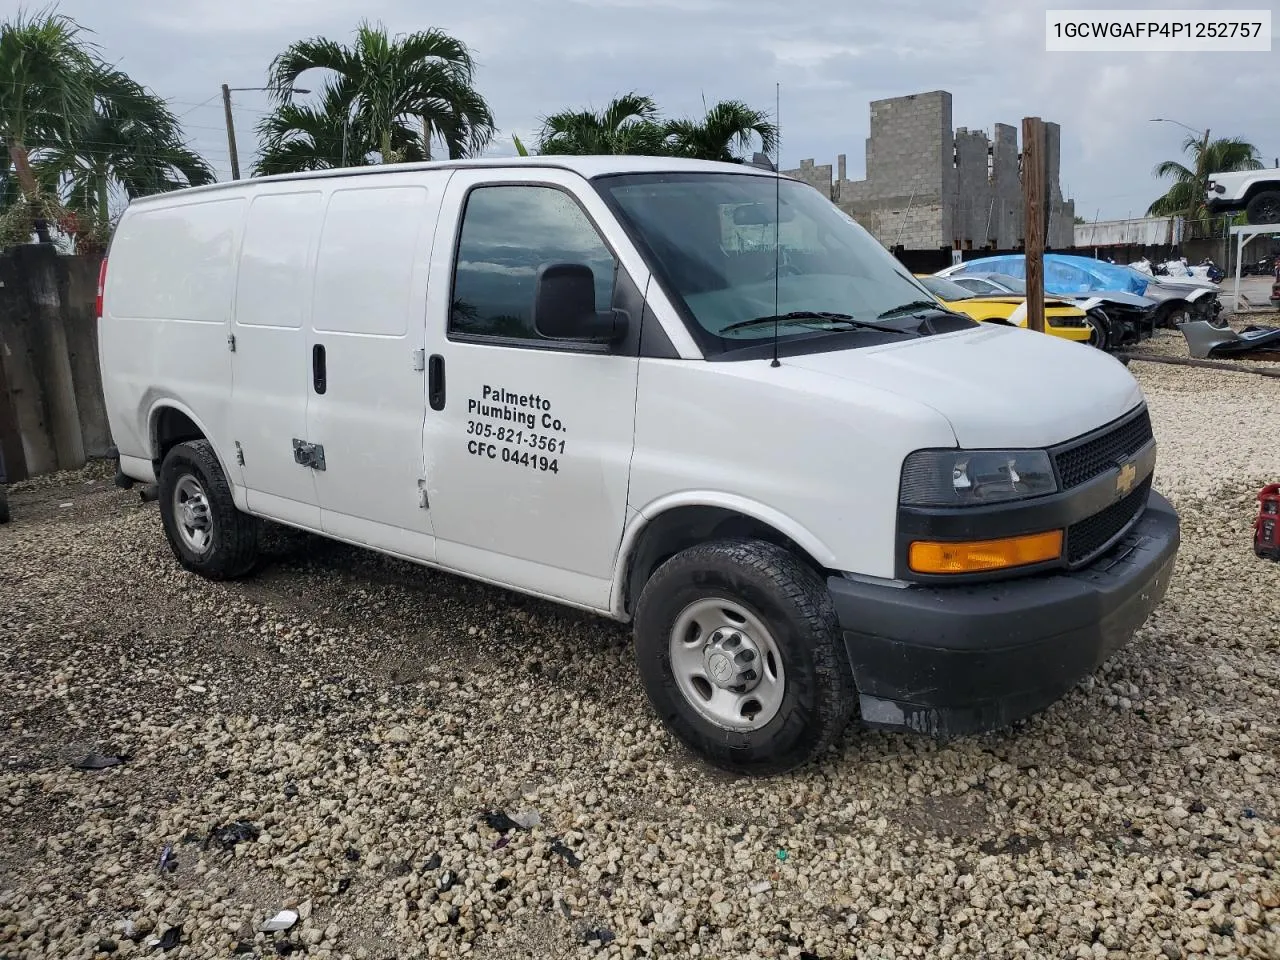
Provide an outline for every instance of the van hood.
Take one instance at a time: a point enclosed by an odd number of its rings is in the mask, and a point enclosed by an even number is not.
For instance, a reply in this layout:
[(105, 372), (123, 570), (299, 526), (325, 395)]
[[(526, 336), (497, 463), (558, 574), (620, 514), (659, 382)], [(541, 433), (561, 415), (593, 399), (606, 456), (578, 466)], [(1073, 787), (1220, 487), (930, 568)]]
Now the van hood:
[(1115, 420), (1143, 401), (1140, 387), (1124, 365), (1097, 348), (1048, 335), (1001, 325), (983, 324), (974, 329), (872, 347), (787, 357), (785, 363), (817, 374), (853, 381), (932, 407), (949, 421), (960, 447), (1045, 447), (1068, 440)]

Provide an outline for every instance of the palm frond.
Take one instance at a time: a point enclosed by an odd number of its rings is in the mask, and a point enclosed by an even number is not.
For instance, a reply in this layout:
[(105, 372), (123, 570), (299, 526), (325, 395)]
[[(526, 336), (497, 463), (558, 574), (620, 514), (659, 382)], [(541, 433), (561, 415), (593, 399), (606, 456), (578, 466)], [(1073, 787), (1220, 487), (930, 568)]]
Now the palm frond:
[[(288, 104), (295, 80), (308, 69), (327, 70), (325, 104), (318, 110), (331, 119), (344, 115), (348, 139), (352, 125), (360, 127), (363, 163), (374, 153), (383, 161), (427, 156), (429, 144), (435, 139), (443, 143), (452, 158), (480, 152), (496, 131), (490, 107), (472, 84), (474, 61), (466, 44), (435, 28), (391, 37), (382, 25), (361, 20), (350, 47), (319, 37), (293, 44), (273, 60), (269, 78), (280, 108)], [(420, 125), (420, 144), (415, 148), (403, 139), (406, 126)], [(340, 107), (331, 101), (333, 90), (342, 90), (345, 99)], [(264, 147), (272, 151), (279, 141), (270, 141)]]

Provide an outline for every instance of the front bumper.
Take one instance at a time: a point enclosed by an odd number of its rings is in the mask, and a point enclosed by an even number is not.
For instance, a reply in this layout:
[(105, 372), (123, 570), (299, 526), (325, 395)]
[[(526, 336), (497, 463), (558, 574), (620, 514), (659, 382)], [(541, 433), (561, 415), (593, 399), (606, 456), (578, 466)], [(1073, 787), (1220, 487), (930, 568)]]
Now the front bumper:
[(1244, 209), (1246, 203), (1242, 201), (1229, 200), (1219, 195), (1214, 195), (1206, 199), (1206, 207), (1208, 212), (1212, 214), (1231, 212)]
[(1169, 585), (1180, 540), (1179, 517), (1165, 498), (1152, 490), (1146, 510), (1130, 531), (1112, 548), (1083, 569), (982, 585), (889, 587), (833, 576), (828, 581), (861, 701), (862, 718), (869, 726), (917, 731), (943, 738), (997, 729), (1046, 708), (1128, 642), (1162, 600)]
[(1054, 336), (1075, 342), (1087, 342), (1092, 335), (1092, 329), (1088, 326), (1061, 326), (1046, 317), (1046, 332)]

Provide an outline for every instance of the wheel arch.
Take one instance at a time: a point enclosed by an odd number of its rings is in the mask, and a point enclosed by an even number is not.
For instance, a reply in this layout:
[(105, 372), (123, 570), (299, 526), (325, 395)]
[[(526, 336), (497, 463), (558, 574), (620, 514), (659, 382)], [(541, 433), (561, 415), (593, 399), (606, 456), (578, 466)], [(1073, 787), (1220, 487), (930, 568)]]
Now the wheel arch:
[(742, 498), (719, 495), (704, 495), (694, 498), (665, 498), (640, 510), (624, 532), (611, 593), (612, 614), (617, 620), (631, 620), (640, 593), (650, 576), (662, 563), (682, 550), (710, 540), (742, 536), (760, 539), (787, 548), (822, 577), (835, 566), (835, 558), (829, 548), (799, 524), (775, 510)]
[(1258, 179), (1251, 182), (1246, 189), (1240, 202), (1247, 205), (1253, 198), (1259, 194), (1267, 192), (1280, 192), (1280, 180), (1274, 179)]
[(204, 440), (209, 443), (237, 500), (237, 505), (242, 506), (238, 500), (240, 493), (233, 473), (229, 470), (227, 461), (204, 422), (187, 406), (180, 401), (170, 398), (156, 400), (147, 415), (149, 449), (157, 481), (164, 458), (170, 449), (180, 443), (192, 440)]
[(1157, 326), (1168, 326), (1170, 317), (1178, 310), (1184, 310), (1189, 316), (1192, 310), (1192, 303), (1182, 298), (1174, 298), (1162, 302), (1156, 314), (1156, 320)]

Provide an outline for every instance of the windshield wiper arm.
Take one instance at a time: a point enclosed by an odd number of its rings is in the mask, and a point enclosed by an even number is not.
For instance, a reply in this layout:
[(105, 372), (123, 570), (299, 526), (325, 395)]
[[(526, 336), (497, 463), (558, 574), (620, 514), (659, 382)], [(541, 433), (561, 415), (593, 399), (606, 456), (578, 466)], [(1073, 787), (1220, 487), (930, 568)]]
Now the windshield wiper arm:
[(871, 329), (883, 332), (898, 334), (913, 334), (914, 332), (858, 319), (848, 314), (819, 311), (794, 311), (786, 314), (766, 316), (735, 322), (721, 329), (721, 334), (734, 330), (777, 323), (782, 324), (803, 323), (809, 321), (825, 321), (833, 323), (842, 323), (859, 328)]
[(911, 312), (918, 312), (926, 309), (934, 311), (942, 311), (943, 309), (939, 303), (921, 300), (917, 300), (908, 302), (879, 314), (877, 319), (884, 319), (897, 314)]

